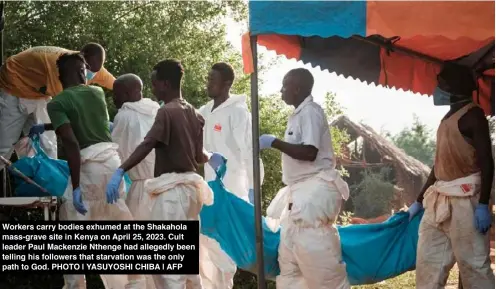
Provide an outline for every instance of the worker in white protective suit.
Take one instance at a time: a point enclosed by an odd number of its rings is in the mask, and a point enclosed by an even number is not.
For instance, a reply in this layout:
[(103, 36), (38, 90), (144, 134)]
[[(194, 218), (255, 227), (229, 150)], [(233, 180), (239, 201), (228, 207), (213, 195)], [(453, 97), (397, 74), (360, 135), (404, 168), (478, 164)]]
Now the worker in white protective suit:
[(488, 232), (494, 218), (489, 211), (489, 202), (494, 174), (494, 162), (492, 157), (489, 127), (482, 109), (472, 102), (472, 93), (478, 87), (470, 69), (450, 63), (446, 63), (438, 76), (438, 85), (433, 96), (434, 104), (450, 106), (450, 110), (442, 120), (437, 131), (436, 154), (433, 168), (416, 202), (409, 207), (410, 219), (424, 207), (425, 211), (419, 229), (419, 238), (417, 250), (416, 289), (444, 288), (451, 269), (457, 262), (462, 283), (464, 288), (495, 288), (494, 274), (491, 268), (489, 238)]
[[(52, 97), (62, 92), (63, 88), (59, 78), (56, 62), (60, 55), (70, 52), (77, 52), (58, 47), (42, 46), (31, 48), (12, 56), (7, 59), (0, 69), (0, 155), (9, 159), (13, 151), (13, 147), (23, 132), (25, 136), (35, 123), (41, 125), (34, 127), (33, 133), (38, 133), (43, 130), (43, 123), (50, 123), (47, 111), (47, 104)], [(84, 56), (88, 64), (86, 77), (89, 84), (95, 83), (112, 90), (114, 78), (103, 66), (105, 59), (105, 51), (101, 45), (94, 43), (88, 43), (80, 51)], [(49, 131), (40, 136), (41, 146), (50, 158), (57, 158), (57, 140), (54, 131)], [(0, 162), (0, 170), (4, 169), (4, 164)]]
[[(112, 140), (119, 145), (118, 153), (122, 160), (128, 159), (134, 151), (143, 140), (153, 125), (157, 112), (160, 107), (158, 103), (148, 98), (143, 98), (142, 92), (143, 88), (142, 80), (136, 75), (132, 74), (126, 74), (118, 77), (114, 83), (114, 103), (119, 110), (114, 119), (112, 133)], [(153, 149), (148, 156), (128, 172), (132, 184), (126, 198), (126, 203), (133, 216), (138, 216), (139, 205), (146, 196), (145, 183), (148, 179), (153, 179), (154, 175), (155, 159), (155, 153)], [(147, 283), (146, 289), (154, 289), (155, 287), (152, 276), (146, 275)]]
[[(230, 95), (230, 90), (235, 78), (234, 70), (229, 64), (220, 62), (213, 65), (208, 76), (207, 91), (209, 96), (212, 100), (198, 110), (205, 119), (205, 127), (203, 137), (205, 150), (220, 152), (225, 156), (229, 163), (223, 182), (227, 190), (244, 200), (253, 203), (253, 162), (251, 117), (246, 104), (246, 97), (242, 95)], [(234, 262), (221, 248), (217, 241), (202, 234), (200, 238), (200, 272), (202, 279), (202, 283), (205, 289), (231, 289), (233, 285), (233, 279), (237, 268)], [(216, 178), (215, 172), (209, 167), (205, 167), (205, 180), (210, 182)], [(263, 165), (260, 159), (261, 181), (263, 183)]]
[(285, 196), (285, 207), (282, 211), (281, 222), (281, 238), (278, 252), (279, 256), (280, 274), (276, 279), (277, 289), (341, 289), (350, 288), (345, 265), (342, 260), (340, 239), (335, 224), (342, 202), (349, 197), (349, 188), (335, 168), (335, 159), (329, 127), (326, 116), (321, 106), (314, 102), (311, 94), (314, 81), (310, 72), (302, 68), (289, 71), (285, 76), (281, 92), (283, 101), (296, 108), (288, 120), (284, 140), (280, 140), (272, 135), (261, 135), (259, 141), (261, 149), (274, 148), (282, 152), (282, 179), (287, 186), (277, 194)]
[[(204, 120), (194, 107), (185, 101), (181, 95), (181, 81), (184, 71), (180, 61), (170, 59), (159, 62), (154, 68), (152, 74), (152, 88), (157, 99), (163, 101), (164, 105), (158, 110), (153, 126), (140, 144), (126, 161), (117, 169), (107, 187), (107, 195), (117, 195), (125, 172), (130, 170), (142, 161), (155, 148), (155, 163), (154, 178), (147, 182), (145, 188), (147, 196), (140, 205), (136, 219), (141, 220), (199, 220), (199, 214), (203, 204), (209, 205), (213, 203), (213, 194), (209, 186), (197, 172), (200, 165), (208, 162), (215, 170), (226, 161), (223, 156), (217, 153), (210, 154), (203, 149), (203, 132)], [(193, 289), (202, 288), (201, 280), (199, 275), (153, 275), (154, 282), (157, 289)]]
[[(65, 201), (60, 208), (59, 220), (77, 221), (124, 220), (133, 220), (132, 214), (121, 197), (124, 193), (124, 186), (119, 187), (115, 204), (107, 204), (105, 194), (106, 186), (114, 170), (118, 168), (121, 164), (116, 144), (112, 143), (109, 127), (109, 122), (104, 92), (100, 87), (86, 85), (85, 72), (86, 63), (82, 54), (63, 54), (57, 61), (60, 78), (64, 90), (59, 94), (47, 105), (47, 110), (52, 123), (44, 124), (45, 130), (54, 130), (61, 139), (70, 170), (70, 179), (64, 197)], [(110, 289), (116, 288), (137, 289), (144, 288), (145, 278), (141, 275), (113, 275), (101, 275), (105, 288)], [(64, 289), (86, 289), (85, 275), (64, 275), (65, 283)]]

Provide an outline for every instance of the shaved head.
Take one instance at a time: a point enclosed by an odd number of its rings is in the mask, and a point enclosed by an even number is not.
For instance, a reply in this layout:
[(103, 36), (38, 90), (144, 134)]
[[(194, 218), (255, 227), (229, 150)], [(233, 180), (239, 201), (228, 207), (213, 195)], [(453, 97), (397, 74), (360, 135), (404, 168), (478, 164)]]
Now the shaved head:
[(313, 87), (314, 83), (314, 79), (310, 71), (304, 68), (298, 68), (289, 71), (285, 76), (283, 80), (283, 86), (281, 90), (282, 95), (282, 99), (289, 105), (297, 106), (307, 97), (311, 94)]
[(138, 75), (132, 74), (125, 74), (118, 77), (115, 81), (113, 85), (114, 98), (114, 102), (117, 108), (121, 108), (124, 103), (129, 102), (134, 102), (138, 101), (142, 99), (142, 93), (143, 85), (142, 81)]

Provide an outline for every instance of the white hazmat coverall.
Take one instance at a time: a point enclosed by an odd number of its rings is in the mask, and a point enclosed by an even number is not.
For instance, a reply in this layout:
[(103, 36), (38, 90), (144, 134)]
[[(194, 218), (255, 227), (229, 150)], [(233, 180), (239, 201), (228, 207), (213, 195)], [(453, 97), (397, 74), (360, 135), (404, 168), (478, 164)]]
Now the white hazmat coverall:
[[(72, 200), (73, 189), (71, 180), (69, 179), (67, 188), (64, 194), (65, 202), (61, 205), (59, 216), (60, 220), (78, 221), (129, 221), (133, 220), (133, 216), (126, 205), (123, 198), (124, 194), (124, 184), (121, 184), (119, 191), (120, 197), (115, 204), (108, 204), (106, 200), (106, 193), (107, 185), (113, 174), (121, 164), (117, 151), (117, 145), (113, 143), (99, 143), (81, 150), (80, 188), (84, 204), (87, 210), (85, 215), (79, 214), (75, 209)], [(137, 275), (133, 275), (133, 280), (139, 282), (128, 288), (128, 275), (101, 275), (102, 280), (106, 289), (129, 288), (137, 288), (141, 289), (144, 283), (142, 276)], [(86, 289), (85, 275), (64, 275), (65, 283), (63, 289)]]
[[(21, 132), (27, 135), (32, 126), (36, 124), (47, 123), (51, 123), (50, 119), (47, 112), (47, 103), (52, 99), (50, 97), (39, 99), (29, 99), (21, 98), (11, 95), (0, 89), (0, 154), (9, 160), (14, 150), (14, 145), (18, 142)], [(56, 159), (57, 157), (57, 138), (54, 131), (47, 131), (40, 135), (40, 144), (46, 154), (50, 157)], [(4, 163), (0, 161), (0, 171), (5, 167)]]
[[(155, 117), (157, 112), (160, 107), (158, 103), (148, 98), (144, 98), (136, 102), (126, 102), (119, 110), (114, 119), (114, 125), (112, 133), (112, 140), (119, 145), (118, 152), (121, 160), (127, 160), (143, 140), (155, 121)], [(128, 172), (132, 184), (127, 196), (126, 202), (132, 214), (136, 214), (139, 204), (145, 193), (144, 188), (146, 180), (154, 178), (155, 152), (153, 149), (152, 152), (142, 161)]]
[[(163, 174), (159, 177), (146, 181), (146, 196), (140, 204), (136, 220), (171, 221), (182, 221), (189, 220), (198, 221), (200, 212), (203, 204), (209, 205), (213, 204), (213, 194), (209, 186), (200, 175), (192, 172), (188, 173), (167, 173)], [(199, 275), (152, 275), (157, 289), (202, 289), (202, 281)]]
[[(144, 98), (135, 102), (126, 102), (119, 110), (114, 119), (114, 125), (112, 133), (112, 140), (119, 145), (118, 152), (122, 161), (128, 159), (142, 141), (152, 126), (157, 112), (160, 107), (158, 103), (148, 98)], [(136, 216), (140, 204), (145, 196), (145, 181), (154, 177), (155, 155), (155, 151), (153, 150), (148, 156), (132, 169), (127, 172), (132, 182), (131, 187), (126, 198), (126, 203), (133, 216)], [(146, 275), (147, 283), (146, 289), (154, 289), (155, 287), (152, 276)]]
[[(252, 127), (250, 113), (246, 104), (246, 97), (242, 95), (231, 95), (227, 100), (212, 111), (213, 100), (200, 108), (199, 113), (205, 118), (204, 135), (204, 146), (206, 150), (218, 152), (225, 156), (228, 161), (226, 174), (223, 180), (224, 185), (230, 192), (247, 201), (249, 189), (253, 189)], [(217, 241), (206, 236), (200, 234), (200, 270), (203, 287), (207, 289), (231, 289), (233, 285), (233, 279), (236, 272), (236, 264), (221, 248)], [(216, 176), (211, 166), (205, 166), (205, 181), (213, 181)], [(264, 175), (263, 164), (260, 159), (260, 175), (262, 184)]]
[[(297, 160), (283, 153), (282, 158), (282, 164), (283, 182), (288, 185), (275, 197), (276, 203), (284, 200), (287, 205), (283, 210), (281, 220), (281, 239), (278, 252), (278, 259), (281, 271), (276, 280), (277, 289), (349, 289), (350, 285), (347, 278), (346, 267), (342, 260), (340, 238), (335, 224), (343, 200), (349, 198), (349, 189), (346, 183), (335, 169), (335, 159), (329, 127), (323, 109), (309, 96), (298, 106), (289, 118), (285, 135), (285, 141), (292, 144), (299, 144), (310, 145), (318, 149), (315, 161), (305, 161)], [(277, 204), (270, 209), (277, 210)]]

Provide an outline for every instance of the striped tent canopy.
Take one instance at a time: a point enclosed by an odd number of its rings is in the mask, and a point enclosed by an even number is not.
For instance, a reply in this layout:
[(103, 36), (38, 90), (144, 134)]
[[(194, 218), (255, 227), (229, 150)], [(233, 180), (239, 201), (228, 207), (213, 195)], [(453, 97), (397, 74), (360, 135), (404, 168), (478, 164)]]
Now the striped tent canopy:
[(249, 1), (249, 17), (250, 31), (243, 36), (243, 57), (245, 74), (253, 72), (253, 57), (250, 45), (250, 36), (256, 35), (258, 44), (290, 59), (296, 59), (341, 75), (370, 83), (417, 93), (431, 95), (437, 84), (437, 75), (445, 61), (453, 61), (472, 67), (478, 79), (479, 89), (474, 98), (488, 114), (494, 115), (494, 47), (495, 5), (494, 1), (477, 2), (473, 1), (454, 2), (440, 1), (296, 1)]

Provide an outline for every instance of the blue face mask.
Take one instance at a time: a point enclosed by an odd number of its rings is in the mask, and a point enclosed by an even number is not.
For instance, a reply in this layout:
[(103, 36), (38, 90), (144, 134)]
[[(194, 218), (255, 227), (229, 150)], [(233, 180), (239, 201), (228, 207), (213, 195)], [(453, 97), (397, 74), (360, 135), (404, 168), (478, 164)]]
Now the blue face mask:
[(460, 103), (470, 102), (472, 98), (461, 95), (455, 95), (450, 93), (443, 90), (438, 87), (437, 86), (433, 94), (433, 99), (434, 105), (439, 106), (452, 105)]
[(91, 71), (87, 69), (86, 70), (86, 77), (87, 81), (89, 81), (93, 79), (95, 77), (96, 73)]
[(449, 105), (451, 104), (451, 94), (443, 90), (438, 87), (437, 86), (433, 94), (433, 99), (434, 105), (438, 106)]

